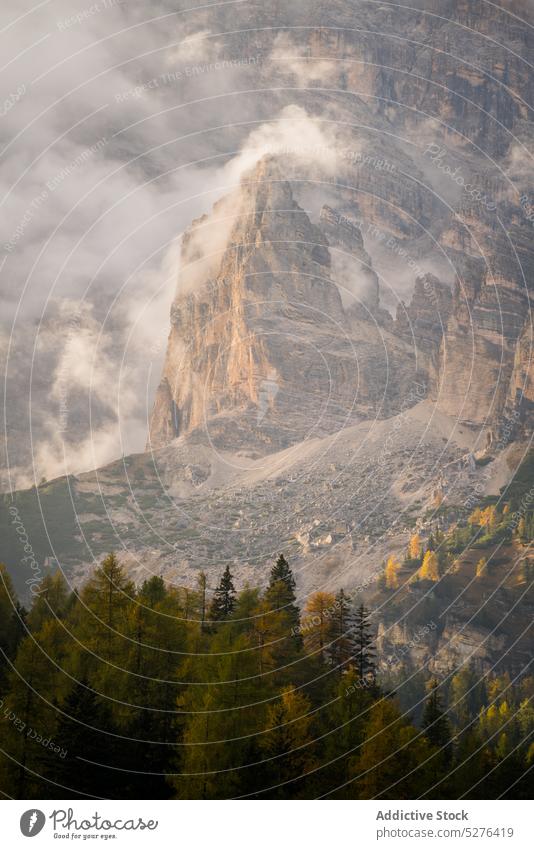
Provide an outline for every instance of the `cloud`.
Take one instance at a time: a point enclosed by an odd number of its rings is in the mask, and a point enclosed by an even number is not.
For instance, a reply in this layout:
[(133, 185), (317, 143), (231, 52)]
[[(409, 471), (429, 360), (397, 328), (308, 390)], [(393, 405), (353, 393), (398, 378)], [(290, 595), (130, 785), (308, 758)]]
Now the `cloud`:
[[(254, 64), (226, 64), (190, 76), (170, 72), (227, 57), (241, 58), (233, 40), (211, 36), (202, 10), (183, 13), (175, 4), (156, 2), (143, 9), (129, 3), (58, 0), (41, 8), (5, 0), (2, 17), (9, 22), (28, 12), (4, 37), (0, 104), (4, 104), (0, 132), (1, 169), (0, 174), (0, 285), (3, 301), (0, 331), (3, 372), (8, 388), (9, 427), (3, 461), (14, 473), (14, 483), (32, 481), (34, 460), (38, 477), (55, 475), (63, 462), (63, 443), (68, 447), (72, 470), (107, 461), (124, 444), (127, 450), (141, 450), (145, 442), (147, 410), (163, 359), (170, 304), (176, 288), (179, 236), (193, 218), (209, 210), (221, 192), (218, 188), (225, 163), (249, 128), (223, 134), (212, 130), (238, 113), (234, 91), (258, 71)], [(69, 397), (69, 430), (57, 439), (58, 391)], [(123, 97), (124, 93), (159, 79), (142, 97)], [(78, 310), (83, 319), (71, 335), (69, 313)], [(216, 95), (208, 108), (194, 105)]]
[(334, 174), (338, 158), (341, 152), (335, 135), (330, 128), (317, 117), (311, 114), (303, 107), (291, 103), (282, 109), (276, 119), (264, 123), (252, 131), (243, 144), (240, 153), (227, 165), (226, 172), (232, 182), (236, 181), (266, 155), (271, 155), (290, 160), (302, 169), (308, 167), (318, 168), (325, 173)]

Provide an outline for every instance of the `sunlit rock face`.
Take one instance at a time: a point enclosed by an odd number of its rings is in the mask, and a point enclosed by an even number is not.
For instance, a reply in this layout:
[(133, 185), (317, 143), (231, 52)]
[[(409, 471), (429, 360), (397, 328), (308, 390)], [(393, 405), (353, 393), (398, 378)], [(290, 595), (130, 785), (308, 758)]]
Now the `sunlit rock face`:
[[(295, 200), (276, 160), (268, 157), (242, 180), (238, 193), (215, 206), (212, 216), (199, 220), (184, 238), (181, 276), (171, 314), (171, 328), (165, 365), (151, 420), (150, 445), (158, 448), (183, 433), (202, 432), (217, 444), (252, 447), (268, 452), (308, 437), (329, 434), (365, 417), (385, 415), (394, 408), (414, 374), (415, 359), (408, 347), (388, 335), (375, 316), (379, 302), (378, 282), (357, 228), (334, 226), (336, 212), (327, 209), (315, 225)], [(338, 287), (332, 253), (339, 248), (350, 259), (354, 276), (366, 274), (361, 299), (349, 298), (348, 308), (343, 305), (342, 290)], [(207, 256), (223, 221), (231, 217), (227, 240), (219, 256)]]

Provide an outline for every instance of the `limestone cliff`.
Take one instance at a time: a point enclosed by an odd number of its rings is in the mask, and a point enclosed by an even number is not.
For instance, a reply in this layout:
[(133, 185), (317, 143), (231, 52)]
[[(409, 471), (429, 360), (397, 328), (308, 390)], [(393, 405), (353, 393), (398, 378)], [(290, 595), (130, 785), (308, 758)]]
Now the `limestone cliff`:
[[(336, 280), (327, 236), (353, 263), (351, 273), (366, 276), (362, 300), (368, 313), (378, 309), (378, 282), (356, 227), (337, 228), (323, 214), (320, 229), (297, 203), (276, 159), (267, 157), (243, 179), (237, 193), (216, 206), (212, 215), (200, 220), (185, 236), (178, 292), (171, 311), (171, 327), (165, 364), (151, 419), (150, 446), (159, 448), (178, 436), (194, 431), (217, 444), (268, 452), (311, 436), (331, 433), (363, 417), (388, 415), (399, 405), (415, 372), (415, 358), (407, 346), (385, 336), (379, 325), (346, 313)], [(208, 248), (220, 238), (221, 225), (232, 218), (220, 255), (213, 257)]]

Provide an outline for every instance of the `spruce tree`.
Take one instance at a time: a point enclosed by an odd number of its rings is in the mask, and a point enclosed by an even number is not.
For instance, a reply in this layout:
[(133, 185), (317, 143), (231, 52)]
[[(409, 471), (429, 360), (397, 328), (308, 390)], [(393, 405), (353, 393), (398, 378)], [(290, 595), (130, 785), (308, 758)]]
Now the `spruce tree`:
[(294, 591), (295, 587), (295, 581), (288, 563), (283, 554), (281, 554), (271, 569), (269, 581), (269, 586), (271, 587), (279, 581), (285, 581), (288, 587)]
[(350, 606), (350, 599), (342, 588), (336, 595), (332, 620), (331, 636), (332, 640), (329, 654), (332, 663), (342, 673), (352, 661), (357, 651), (357, 646), (355, 640), (355, 616)]
[(205, 633), (206, 607), (207, 579), (207, 574), (201, 570), (197, 578), (197, 583), (199, 588), (200, 602), (200, 608), (201, 624), (200, 628), (202, 633)]
[(233, 578), (228, 565), (227, 565), (217, 588), (216, 588), (210, 610), (210, 616), (212, 620), (220, 620), (229, 616), (233, 610), (235, 605), (236, 592), (233, 582)]
[(446, 749), (451, 737), (451, 730), (449, 721), (444, 712), (439, 691), (439, 685), (437, 680), (433, 679), (430, 683), (430, 690), (429, 695), (425, 703), (422, 720), (422, 725), (425, 735), (430, 742), (441, 749)]
[(53, 770), (53, 779), (70, 790), (70, 795), (74, 797), (95, 796), (113, 797), (113, 785), (115, 778), (113, 771), (97, 764), (113, 762), (112, 752), (116, 756), (115, 750), (120, 740), (107, 732), (113, 731), (110, 713), (106, 705), (84, 680), (75, 684), (62, 705), (62, 712), (58, 714), (58, 721), (56, 733), (58, 743), (61, 747), (61, 755), (55, 759)]
[(376, 679), (376, 671), (374, 641), (373, 629), (369, 620), (369, 612), (362, 602), (358, 607), (355, 614), (354, 639), (355, 654), (354, 663), (358, 673), (360, 681), (373, 685)]
[(273, 611), (282, 613), (287, 620), (289, 631), (298, 642), (302, 642), (300, 635), (300, 611), (296, 601), (296, 583), (288, 563), (282, 553), (272, 567), (269, 578), (269, 585), (265, 596), (266, 600)]

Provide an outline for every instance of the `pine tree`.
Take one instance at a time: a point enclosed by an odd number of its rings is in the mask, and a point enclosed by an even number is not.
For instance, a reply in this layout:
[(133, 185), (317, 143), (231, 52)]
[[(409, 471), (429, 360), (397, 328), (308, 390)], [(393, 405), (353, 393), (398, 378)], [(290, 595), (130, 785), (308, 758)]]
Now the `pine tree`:
[(443, 710), (439, 689), (438, 680), (432, 679), (429, 685), (430, 691), (425, 704), (422, 720), (422, 726), (425, 732), (427, 739), (434, 745), (441, 749), (445, 748), (449, 744), (451, 737), (451, 731), (450, 724)]
[(199, 589), (200, 597), (200, 606), (201, 626), (201, 630), (202, 634), (205, 630), (206, 610), (207, 577), (206, 572), (201, 571), (198, 576), (197, 581)]
[(331, 643), (328, 654), (333, 665), (342, 673), (352, 661), (357, 650), (354, 636), (355, 618), (350, 606), (350, 598), (346, 596), (342, 588), (336, 595), (333, 611), (330, 636)]
[(288, 588), (294, 591), (296, 586), (294, 578), (288, 563), (283, 554), (281, 554), (271, 569), (269, 580), (269, 586), (271, 587), (279, 581), (284, 581), (288, 586)]
[(227, 618), (233, 611), (235, 604), (236, 593), (231, 572), (228, 564), (227, 565), (217, 588), (216, 588), (210, 610), (210, 618), (213, 620), (221, 620)]
[(373, 630), (369, 618), (369, 612), (362, 603), (358, 606), (355, 616), (354, 639), (355, 653), (354, 664), (356, 668), (361, 682), (367, 685), (374, 685), (376, 678), (376, 671), (374, 641)]
[(296, 583), (288, 563), (282, 553), (278, 558), (271, 570), (268, 588), (265, 595), (265, 599), (274, 612), (282, 613), (287, 621), (288, 631), (296, 640), (298, 646), (302, 644), (299, 625), (300, 621), (300, 611), (296, 601)]
[[(258, 677), (255, 646), (248, 633), (238, 633), (241, 625), (230, 620), (227, 627), (212, 629), (209, 652), (193, 661), (192, 680), (207, 682), (204, 686), (190, 686), (179, 699), (178, 706), (184, 713), (183, 744), (180, 748), (181, 769), (168, 779), (178, 798), (206, 799), (227, 798), (250, 792), (255, 788), (260, 772), (257, 762), (261, 760), (257, 735), (263, 731), (266, 722), (267, 706), (272, 702), (271, 676)], [(244, 768), (247, 763), (254, 765), (248, 769)]]
[(79, 681), (71, 690), (61, 707), (61, 713), (58, 712), (57, 739), (61, 747), (60, 757), (54, 762), (53, 779), (70, 790), (70, 796), (82, 798), (86, 796), (108, 797), (113, 794), (113, 771), (97, 764), (112, 763), (113, 759), (110, 754), (117, 744), (112, 734), (111, 717), (107, 707), (85, 681)]
[(79, 598), (75, 599), (71, 615), (73, 623), (72, 629), (77, 641), (77, 651), (80, 655), (79, 674), (89, 681), (92, 687), (98, 692), (116, 700), (116, 709), (119, 710), (120, 699), (128, 700), (129, 678), (128, 673), (129, 659), (137, 625), (135, 615), (139, 608), (134, 583), (129, 580), (114, 554), (109, 554), (83, 588)]
[(369, 710), (376, 695), (366, 687), (362, 687), (356, 670), (351, 665), (342, 677), (337, 680), (337, 687), (334, 692), (336, 697), (321, 709), (319, 717), (326, 732), (321, 763), (321, 787), (335, 788), (342, 787), (332, 798), (354, 798), (354, 789), (352, 784), (342, 788), (350, 777), (349, 764), (353, 757), (352, 753), (359, 751), (364, 739), (364, 734)]
[(68, 679), (63, 673), (67, 660), (69, 645), (66, 641), (64, 628), (56, 620), (48, 620), (40, 631), (33, 635), (28, 635), (21, 641), (14, 664), (14, 669), (9, 674), (7, 695), (3, 699), (4, 712), (12, 717), (12, 721), (3, 723), (2, 734), (2, 749), (10, 755), (6, 765), (8, 769), (8, 782), (3, 788), (10, 786), (12, 795), (19, 798), (41, 798), (49, 795), (50, 787), (46, 780), (55, 754), (41, 746), (35, 734), (41, 734), (59, 741), (55, 729), (57, 718), (54, 703), (60, 700), (68, 685)]
[(497, 509), (495, 505), (491, 505), (481, 512), (480, 523), (481, 526), (486, 528), (488, 533), (494, 530), (498, 523), (499, 517)]
[(113, 635), (120, 623), (122, 615), (134, 598), (135, 590), (133, 583), (126, 578), (124, 571), (113, 551), (103, 561), (101, 566), (95, 572), (92, 578), (84, 588), (82, 599), (97, 616), (104, 625), (107, 632), (107, 642), (111, 645), (113, 641)]
[(484, 678), (480, 678), (472, 665), (467, 665), (460, 668), (451, 679), (449, 698), (450, 712), (453, 713), (455, 725), (462, 729), (469, 725), (471, 718), (477, 716), (487, 699), (485, 688)]
[(477, 507), (471, 514), (468, 519), (469, 524), (474, 525), (481, 525), (482, 521), (482, 513), (481, 509)]

